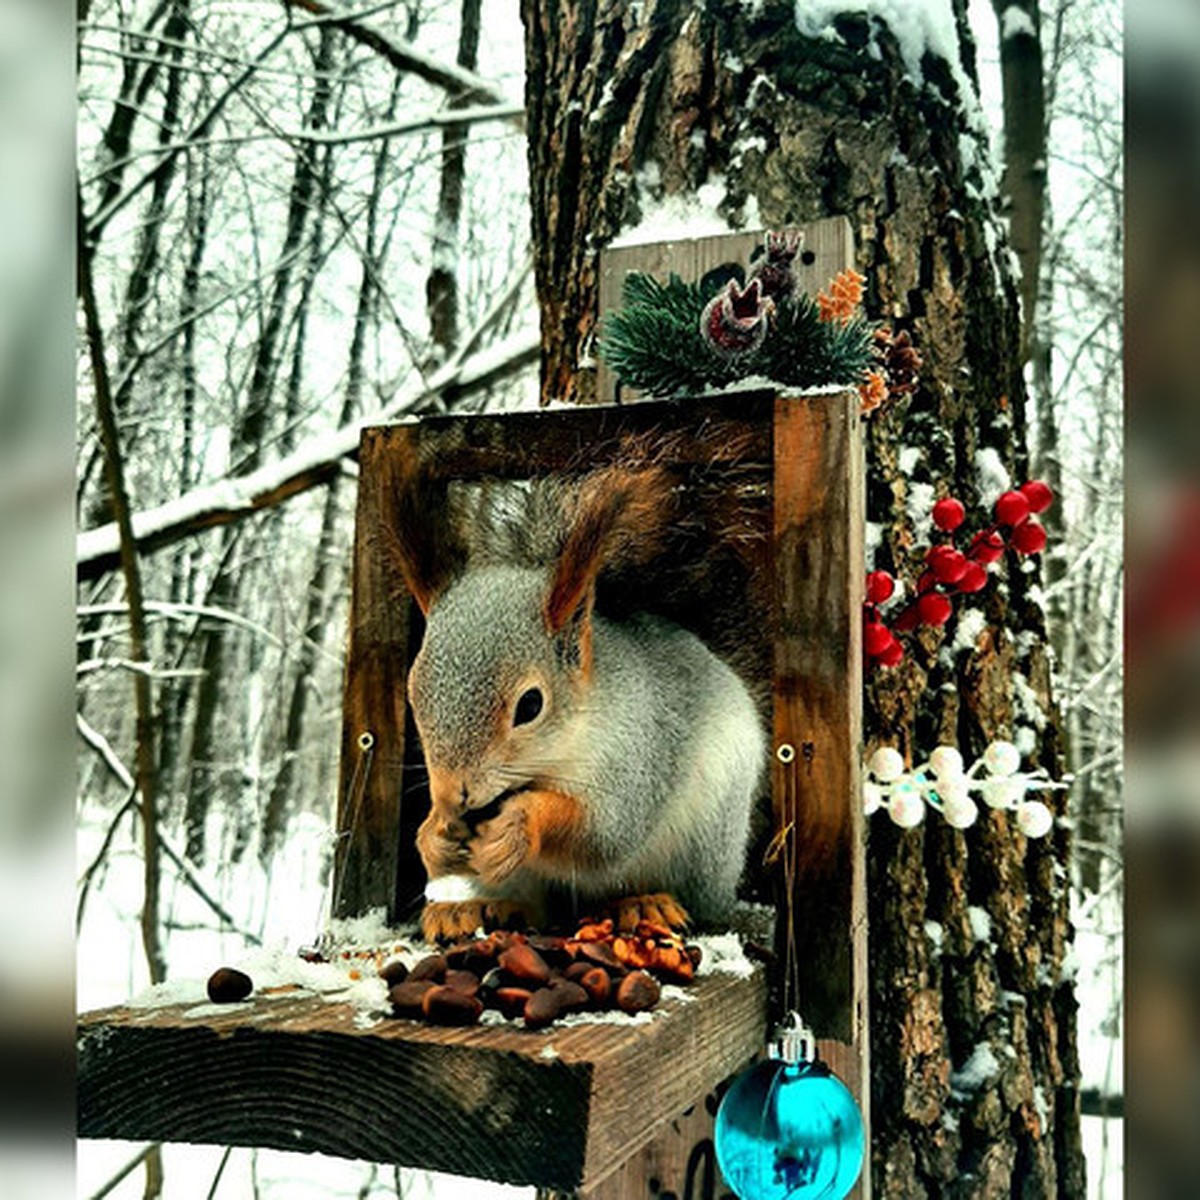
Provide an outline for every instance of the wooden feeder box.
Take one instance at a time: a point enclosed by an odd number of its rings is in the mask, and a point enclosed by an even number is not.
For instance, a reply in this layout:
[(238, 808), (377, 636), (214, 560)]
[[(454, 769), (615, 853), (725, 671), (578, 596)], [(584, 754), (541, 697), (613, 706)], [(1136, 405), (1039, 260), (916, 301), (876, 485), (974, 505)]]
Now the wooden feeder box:
[[(394, 921), (418, 912), (425, 881), (414, 834), (427, 811), (420, 752), (405, 695), (406, 670), (420, 645), (421, 619), (382, 543), (394, 481), (422, 461), (454, 485), (587, 472), (618, 453), (627, 435), (661, 438), (695, 533), (684, 557), (647, 567), (646, 595), (676, 594), (667, 612), (738, 663), (759, 695), (772, 744), (770, 787), (748, 870), (750, 892), (780, 904), (780, 874), (761, 863), (772, 830), (792, 822), (806, 867), (795, 888), (793, 929), (781, 928), (779, 950), (790, 936), (799, 973), (803, 1014), (818, 1036), (819, 1051), (867, 1108), (866, 940), (860, 767), (863, 490), (859, 399), (855, 393), (800, 395), (745, 391), (698, 398), (495, 415), (436, 418), (363, 430), (345, 684), (334, 908), (339, 917), (383, 907)], [(645, 1196), (649, 1177), (670, 1181), (710, 1154), (712, 1092), (766, 1046), (769, 979), (761, 969), (751, 976), (701, 975), (684, 1001), (664, 1002), (646, 1025), (595, 1024), (533, 1032), (507, 1026), (446, 1030), (397, 1019), (360, 1029), (350, 1008), (310, 997), (261, 999), (216, 1016), (189, 1016), (184, 1006), (85, 1013), (80, 1023), (79, 1128), (83, 1136), (206, 1142), (316, 1151), (603, 1197)], [(748, 251), (757, 239), (745, 237), (625, 250), (602, 257), (602, 296), (628, 268), (673, 269), (688, 277)], [(851, 261), (849, 225), (841, 219), (807, 227), (812, 292)], [(714, 549), (701, 531), (742, 521), (745, 534)], [(822, 799), (832, 802), (838, 819), (816, 828), (810, 815)], [(682, 570), (692, 584), (684, 599), (664, 585)]]

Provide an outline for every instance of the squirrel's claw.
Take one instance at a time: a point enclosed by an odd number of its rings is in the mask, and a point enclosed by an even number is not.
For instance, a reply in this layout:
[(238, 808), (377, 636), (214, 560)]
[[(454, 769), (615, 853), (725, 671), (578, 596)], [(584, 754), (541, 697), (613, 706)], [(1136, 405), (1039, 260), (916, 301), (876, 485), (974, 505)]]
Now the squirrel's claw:
[(682, 905), (669, 893), (653, 893), (622, 898), (613, 902), (611, 906), (618, 929), (625, 934), (636, 931), (638, 924), (643, 921), (677, 930), (686, 929), (691, 921), (689, 915)]
[(453, 942), (472, 937), (479, 929), (516, 928), (526, 925), (525, 914), (521, 905), (510, 901), (492, 899), (455, 902), (430, 902), (425, 905), (421, 917), (422, 933), (428, 942)]

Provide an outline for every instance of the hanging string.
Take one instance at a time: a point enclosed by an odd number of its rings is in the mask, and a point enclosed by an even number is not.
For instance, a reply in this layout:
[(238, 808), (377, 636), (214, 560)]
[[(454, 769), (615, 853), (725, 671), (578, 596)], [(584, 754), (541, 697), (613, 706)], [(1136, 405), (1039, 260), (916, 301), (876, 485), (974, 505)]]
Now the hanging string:
[(798, 875), (799, 846), (796, 833), (798, 813), (798, 788), (794, 766), (795, 748), (789, 743), (782, 743), (776, 750), (781, 780), (780, 824), (764, 855), (764, 864), (771, 868), (782, 862), (786, 930), (783, 981), (783, 1009), (785, 1013), (798, 1010), (800, 994), (800, 966), (796, 948), (795, 893)]
[(337, 913), (345, 878), (345, 869), (350, 847), (357, 832), (363, 808), (363, 799), (368, 785), (375, 752), (375, 735), (369, 731), (362, 731), (357, 740), (359, 753), (347, 792), (348, 821), (346, 828), (338, 832), (335, 853), (334, 877), (326, 891), (328, 906), (323, 922), (324, 928), (318, 937), (324, 937), (330, 922)]

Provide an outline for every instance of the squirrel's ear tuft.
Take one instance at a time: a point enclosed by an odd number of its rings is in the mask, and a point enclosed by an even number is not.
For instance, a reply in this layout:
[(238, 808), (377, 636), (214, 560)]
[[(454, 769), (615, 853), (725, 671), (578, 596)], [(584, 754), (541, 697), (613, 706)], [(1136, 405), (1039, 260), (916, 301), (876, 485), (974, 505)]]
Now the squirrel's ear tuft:
[(659, 465), (638, 469), (616, 466), (594, 471), (581, 482), (570, 505), (564, 540), (554, 566), (551, 585), (544, 604), (545, 625), (550, 633), (558, 634), (591, 596), (598, 575), (607, 567), (633, 564), (651, 558), (660, 547), (672, 506), (673, 494), (670, 474)]
[(411, 458), (390, 455), (384, 485), (383, 546), (399, 570), (407, 587), (423, 613), (427, 615), (433, 602), (464, 566), (465, 550), (455, 533), (447, 482), (436, 478), (426, 463), (413, 464)]

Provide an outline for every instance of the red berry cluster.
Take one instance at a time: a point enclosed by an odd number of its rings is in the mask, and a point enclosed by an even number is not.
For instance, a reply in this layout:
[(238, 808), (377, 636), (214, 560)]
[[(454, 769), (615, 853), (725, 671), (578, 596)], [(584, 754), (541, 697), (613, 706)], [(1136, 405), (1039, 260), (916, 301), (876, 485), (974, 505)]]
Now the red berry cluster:
[(864, 648), (869, 662), (891, 668), (904, 658), (903, 646), (896, 635), (924, 626), (944, 626), (953, 611), (952, 595), (977, 593), (987, 584), (987, 565), (1001, 558), (1007, 548), (1023, 555), (1041, 552), (1047, 543), (1046, 530), (1033, 516), (1046, 510), (1053, 501), (1053, 491), (1043, 482), (1035, 479), (1001, 495), (994, 505), (992, 523), (974, 535), (965, 552), (954, 547), (954, 534), (963, 524), (967, 513), (961, 501), (949, 496), (934, 503), (931, 517), (936, 528), (949, 536), (949, 540), (930, 547), (925, 556), (925, 569), (917, 580), (914, 598), (892, 618), (890, 627), (882, 619), (878, 610), (895, 592), (895, 579), (887, 571), (877, 570), (867, 574), (864, 607)]

